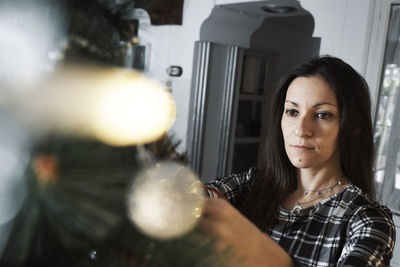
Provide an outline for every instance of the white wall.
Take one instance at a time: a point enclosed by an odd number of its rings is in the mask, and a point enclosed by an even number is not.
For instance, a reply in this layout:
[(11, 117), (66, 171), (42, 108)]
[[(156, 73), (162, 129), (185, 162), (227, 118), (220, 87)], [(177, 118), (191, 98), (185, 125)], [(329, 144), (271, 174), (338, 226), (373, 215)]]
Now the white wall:
[[(185, 0), (183, 15), (183, 24), (179, 26), (174, 25), (166, 26), (151, 26), (139, 28), (139, 37), (144, 41), (151, 43), (151, 55), (149, 75), (165, 84), (169, 81), (171, 85), (172, 93), (175, 99), (177, 107), (177, 116), (176, 121), (171, 131), (182, 143), (180, 150), (185, 150), (186, 131), (188, 122), (188, 116), (192, 70), (192, 64), (194, 48), (194, 42), (199, 39), (199, 32), (202, 21), (208, 17), (215, 4), (223, 4), (254, 1), (250, 0)], [(300, 0), (301, 5), (313, 14), (315, 21), (315, 27), (314, 36), (322, 37), (320, 53), (340, 57), (361, 73), (365, 74), (371, 23), (373, 0)], [(171, 65), (179, 65), (184, 69), (181, 77), (174, 78), (167, 76), (166, 69)]]
[(365, 74), (369, 40), (371, 29), (371, 20), (373, 9), (373, 0), (300, 0), (301, 5), (313, 15), (315, 20), (315, 26), (314, 35), (322, 38), (321, 43), (321, 54), (328, 54), (339, 57), (351, 65), (362, 74)]
[[(149, 70), (148, 75), (156, 79), (166, 85), (169, 84), (177, 107), (177, 116), (173, 127), (170, 132), (176, 136), (176, 140), (182, 142), (178, 150), (185, 151), (186, 132), (188, 116), (190, 95), (190, 90), (192, 71), (192, 65), (194, 50), (194, 42), (199, 39), (199, 33), (201, 24), (209, 15), (214, 5), (214, 0), (184, 0), (183, 21), (182, 25), (151, 26), (139, 27), (139, 38), (144, 42), (151, 43), (151, 50)], [(183, 67), (183, 73), (181, 77), (168, 77), (166, 70), (171, 65), (177, 65)]]

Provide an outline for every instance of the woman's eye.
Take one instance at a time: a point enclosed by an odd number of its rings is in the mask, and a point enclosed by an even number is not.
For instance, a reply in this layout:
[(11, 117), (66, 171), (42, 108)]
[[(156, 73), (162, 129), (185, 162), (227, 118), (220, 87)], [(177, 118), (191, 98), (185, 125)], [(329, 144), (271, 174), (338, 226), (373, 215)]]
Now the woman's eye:
[(317, 118), (320, 119), (328, 119), (332, 118), (332, 114), (329, 112), (318, 112), (316, 115)]
[(286, 109), (285, 112), (287, 115), (293, 117), (298, 115), (298, 114), (297, 110), (293, 109)]

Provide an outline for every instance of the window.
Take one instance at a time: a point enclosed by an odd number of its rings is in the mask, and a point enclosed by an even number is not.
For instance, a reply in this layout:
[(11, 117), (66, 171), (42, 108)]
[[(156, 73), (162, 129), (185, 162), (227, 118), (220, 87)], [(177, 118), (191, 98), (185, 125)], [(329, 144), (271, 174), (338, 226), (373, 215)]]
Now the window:
[(391, 7), (389, 23), (386, 39), (384, 59), (383, 63), (381, 83), (379, 91), (375, 120), (375, 130), (374, 135), (375, 149), (375, 163), (374, 168), (378, 197), (384, 204), (388, 206), (396, 213), (400, 213), (400, 4), (392, 4)]

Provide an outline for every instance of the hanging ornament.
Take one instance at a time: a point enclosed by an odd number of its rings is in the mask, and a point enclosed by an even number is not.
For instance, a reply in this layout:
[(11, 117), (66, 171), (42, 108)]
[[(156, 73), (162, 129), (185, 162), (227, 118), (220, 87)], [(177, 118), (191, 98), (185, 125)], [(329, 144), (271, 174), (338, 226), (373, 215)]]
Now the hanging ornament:
[(187, 167), (171, 161), (166, 161), (154, 165), (145, 169), (138, 174), (129, 190), (127, 203), (129, 216), (131, 220), (142, 232), (151, 237), (159, 239), (168, 239), (180, 237), (194, 228), (202, 212), (204, 200), (204, 195), (202, 184), (194, 173)]
[(52, 155), (42, 154), (41, 154), (34, 156), (34, 157), (32, 161), (32, 167), (34, 170), (38, 180), (39, 184), (44, 185), (48, 183), (56, 180), (58, 175), (58, 161), (56, 157)]

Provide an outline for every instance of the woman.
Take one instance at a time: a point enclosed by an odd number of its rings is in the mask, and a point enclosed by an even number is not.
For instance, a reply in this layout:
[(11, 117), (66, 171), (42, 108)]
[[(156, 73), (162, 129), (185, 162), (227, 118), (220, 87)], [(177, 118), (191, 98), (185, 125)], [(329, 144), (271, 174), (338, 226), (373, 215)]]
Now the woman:
[(226, 200), (208, 199), (201, 222), (204, 228), (218, 238), (220, 248), (233, 247), (236, 258), (231, 261), (240, 260), (244, 266), (367, 266), (388, 266), (391, 258), (394, 246), (395, 230), (390, 210), (374, 201), (374, 188), (372, 171), (373, 151), (372, 123), (370, 113), (370, 98), (367, 83), (353, 68), (341, 60), (327, 56), (314, 59), (298, 67), (282, 80), (274, 98), (266, 143), (266, 165), (262, 171), (251, 169), (246, 173), (238, 175), (234, 174), (207, 184), (209, 197), (223, 196), (238, 209), (234, 209)]

